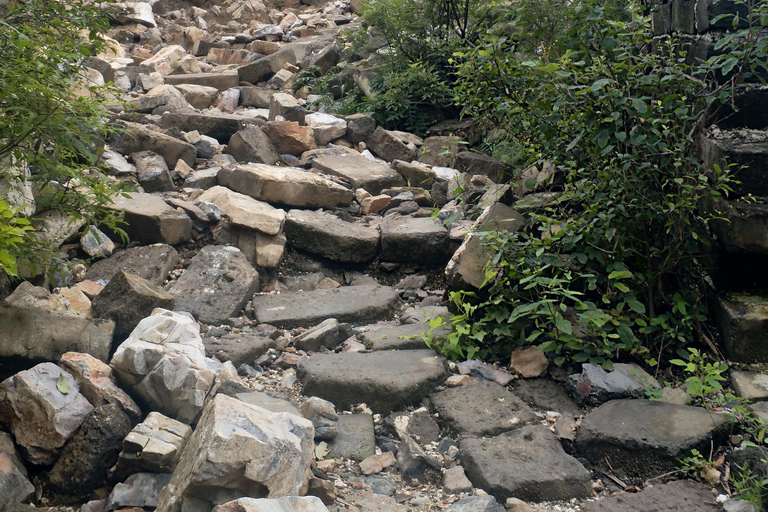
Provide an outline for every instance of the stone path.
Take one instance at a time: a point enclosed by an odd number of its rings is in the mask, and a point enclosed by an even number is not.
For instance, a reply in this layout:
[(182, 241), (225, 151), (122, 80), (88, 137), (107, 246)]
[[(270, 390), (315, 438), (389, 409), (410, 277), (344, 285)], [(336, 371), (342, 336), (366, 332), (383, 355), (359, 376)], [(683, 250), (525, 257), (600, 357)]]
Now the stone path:
[[(72, 506), (82, 512), (143, 509), (164, 512), (384, 512), (705, 511), (743, 507), (720, 486), (676, 479), (676, 461), (696, 448), (704, 453), (729, 441), (725, 417), (679, 403), (691, 399), (681, 390), (664, 389), (665, 403), (641, 399), (644, 388), (662, 386), (638, 366), (616, 364), (612, 373), (588, 364), (569, 377), (535, 349), (516, 350), (507, 367), (473, 361), (449, 362), (425, 346), (430, 320), (451, 315), (441, 304), (446, 289), (474, 290), (482, 284), (489, 255), (473, 231), (521, 229), (532, 209), (555, 198), (558, 191), (499, 184), (505, 164), (461, 148), (477, 142), (470, 123), (449, 120), (430, 128), (426, 138), (382, 128), (368, 115), (337, 116), (319, 112), (307, 90), (294, 87), (299, 71), (312, 68), (324, 73), (349, 57), (335, 38), (344, 25), (357, 23), (358, 1), (266, 6), (260, 2), (228, 0), (207, 10), (185, 3), (124, 3), (109, 36), (115, 40), (110, 54), (95, 56), (87, 65), (117, 86), (129, 104), (114, 116), (126, 129), (108, 141), (104, 155), (112, 178), (133, 181), (140, 188), (128, 198), (117, 198), (112, 208), (124, 213), (131, 247), (117, 248), (114, 234), (74, 225), (49, 213), (49, 230), (75, 263), (72, 274), (53, 291), (26, 283), (4, 291), (0, 312), (0, 468), (0, 510), (34, 511), (23, 503)], [(720, 300), (731, 355), (753, 353), (762, 335), (748, 321), (757, 303), (740, 295)], [(766, 375), (744, 371), (731, 375), (735, 392), (757, 402), (754, 413), (765, 416)], [(747, 151), (712, 135), (712, 156)], [(452, 193), (460, 186), (479, 201), (466, 209)], [(736, 449), (728, 457), (748, 460), (752, 453)], [(430, 336), (443, 338), (451, 331), (440, 326)], [(737, 230), (731, 243), (745, 245)]]

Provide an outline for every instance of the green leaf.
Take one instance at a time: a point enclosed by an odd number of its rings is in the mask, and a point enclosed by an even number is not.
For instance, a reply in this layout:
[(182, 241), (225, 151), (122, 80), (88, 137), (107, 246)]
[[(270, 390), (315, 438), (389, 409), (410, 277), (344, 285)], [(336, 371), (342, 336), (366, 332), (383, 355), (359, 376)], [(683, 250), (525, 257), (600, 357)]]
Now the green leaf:
[(645, 114), (646, 113), (648, 109), (646, 104), (642, 99), (636, 98), (632, 98), (631, 102), (632, 102), (633, 107), (641, 114)]
[(722, 73), (725, 75), (729, 74), (738, 63), (739, 61), (736, 57), (732, 57), (723, 62), (721, 69)]
[(626, 270), (622, 270), (620, 271), (614, 271), (609, 274), (608, 278), (609, 280), (616, 279), (623, 279), (630, 278), (632, 277), (632, 273)]
[(596, 80), (590, 87), (590, 92), (595, 93), (599, 92), (605, 86), (610, 83), (610, 80), (606, 78)]
[(624, 284), (620, 282), (615, 282), (617, 283), (613, 283), (613, 286), (622, 292), (626, 293), (630, 291), (629, 287)]
[(63, 394), (70, 394), (70, 386), (68, 381), (62, 372), (57, 379), (56, 384), (57, 389)]
[(555, 327), (561, 332), (567, 334), (572, 334), (572, 327), (571, 322), (559, 316), (555, 318)]

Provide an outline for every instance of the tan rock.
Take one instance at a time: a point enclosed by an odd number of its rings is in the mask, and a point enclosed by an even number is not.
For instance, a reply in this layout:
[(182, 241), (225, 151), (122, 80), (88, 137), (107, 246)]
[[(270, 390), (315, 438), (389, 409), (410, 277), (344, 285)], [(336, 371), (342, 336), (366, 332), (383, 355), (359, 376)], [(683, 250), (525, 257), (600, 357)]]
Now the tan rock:
[(380, 454), (375, 454), (365, 458), (364, 460), (360, 462), (360, 469), (364, 475), (371, 475), (380, 473), (385, 468), (392, 466), (396, 463), (396, 459), (394, 453), (390, 452), (384, 452)]
[(534, 378), (539, 376), (549, 367), (549, 361), (542, 351), (535, 346), (521, 347), (514, 350), (510, 357), (509, 370), (525, 378)]
[(217, 186), (208, 190), (199, 197), (197, 201), (209, 201), (217, 205), (224, 215), (228, 216), (233, 225), (253, 229), (269, 235), (275, 235), (281, 232), (285, 219), (285, 211), (277, 209), (265, 202), (259, 201), (249, 196), (232, 191), (224, 187)]
[(360, 204), (360, 213), (363, 215), (376, 214), (382, 211), (391, 201), (391, 197), (382, 193), (381, 195), (371, 196), (364, 199)]
[(313, 129), (307, 126), (300, 126), (297, 122), (289, 121), (270, 121), (264, 124), (262, 128), (275, 146), (278, 152), (282, 154), (290, 154), (298, 156), (305, 152), (316, 148), (315, 137)]

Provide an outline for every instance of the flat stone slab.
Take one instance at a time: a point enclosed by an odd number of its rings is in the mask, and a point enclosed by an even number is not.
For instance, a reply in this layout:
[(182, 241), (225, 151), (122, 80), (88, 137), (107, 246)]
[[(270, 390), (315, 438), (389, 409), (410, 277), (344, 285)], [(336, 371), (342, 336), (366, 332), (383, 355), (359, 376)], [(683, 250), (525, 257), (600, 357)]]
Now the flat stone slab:
[(198, 131), (200, 135), (205, 135), (216, 139), (220, 144), (227, 144), (231, 136), (233, 135), (245, 126), (250, 121), (243, 117), (229, 114), (224, 114), (220, 113), (215, 115), (196, 112), (189, 110), (169, 112), (164, 113), (161, 120), (162, 126), (165, 128), (175, 127), (185, 132)]
[(233, 225), (257, 230), (268, 235), (276, 235), (282, 230), (285, 219), (285, 212), (281, 209), (277, 209), (265, 202), (259, 201), (247, 195), (238, 193), (221, 186), (216, 186), (209, 189), (197, 198), (197, 202), (209, 201), (217, 205), (224, 215), (228, 216)]
[(276, 346), (276, 341), (268, 337), (252, 333), (240, 332), (238, 333), (230, 333), (220, 337), (209, 337), (203, 338), (207, 358), (208, 357), (215, 357), (222, 362), (231, 361), (236, 368), (243, 364), (253, 365), (256, 359), (270, 349)]
[(405, 185), (403, 178), (398, 172), (391, 168), (371, 161), (362, 156), (350, 154), (335, 156), (324, 156), (314, 159), (312, 163), (313, 167), (329, 174), (341, 177), (347, 180), (354, 189), (362, 188), (374, 195), (380, 194), (382, 190)]
[(717, 512), (722, 509), (715, 503), (715, 496), (709, 488), (704, 484), (688, 480), (679, 480), (647, 488), (639, 493), (627, 493), (597, 501), (585, 502), (581, 507), (584, 512)]
[(768, 399), (768, 374), (758, 372), (746, 371), (731, 371), (730, 373), (732, 386), (737, 395), (751, 401), (760, 401)]
[(90, 280), (95, 281), (101, 280), (108, 281), (117, 273), (121, 271), (139, 276), (158, 286), (162, 285), (169, 274), (180, 261), (177, 251), (168, 244), (154, 244), (153, 245), (130, 248), (116, 253), (106, 259), (95, 262), (87, 271), (85, 277)]
[(331, 208), (350, 205), (353, 198), (353, 191), (319, 174), (309, 172), (299, 168), (281, 167), (263, 164), (248, 164), (222, 168), (218, 175), (219, 184), (262, 201), (303, 208)]
[(535, 379), (519, 379), (513, 382), (511, 391), (517, 396), (527, 403), (545, 411), (553, 411), (558, 412), (564, 415), (571, 415), (579, 413), (579, 409), (575, 401), (565, 390), (563, 386), (549, 379), (541, 378)]
[[(421, 322), (421, 323), (394, 325), (372, 326), (371, 330), (359, 334), (358, 337), (370, 350), (404, 350), (423, 349), (427, 347), (424, 341), (423, 335), (429, 331), (430, 327), (428, 322)], [(435, 338), (445, 337), (450, 333), (450, 329), (442, 326), (435, 329), (433, 334)]]
[(372, 415), (364, 414), (353, 414), (351, 415), (339, 415), (337, 425), (338, 431), (338, 435), (328, 443), (328, 453), (326, 458), (351, 458), (355, 460), (360, 461), (367, 457), (375, 454), (375, 437), (373, 419)]
[[(577, 434), (575, 446), (577, 452), (595, 464), (627, 478), (649, 478), (676, 469), (679, 465), (678, 459), (690, 455), (690, 449), (698, 449), (703, 452), (709, 450), (710, 442), (718, 433), (718, 429), (725, 426), (726, 418), (723, 414), (710, 413), (702, 408), (645, 400), (624, 399), (607, 402), (586, 416)], [(727, 429), (723, 428), (723, 435), (727, 434)], [(606, 460), (612, 467), (606, 467)]]
[(553, 433), (542, 425), (531, 425), (491, 438), (465, 438), (460, 443), (460, 455), (468, 477), (475, 487), (479, 487), (503, 502), (508, 498), (513, 497), (528, 501), (549, 501), (587, 498), (592, 496), (591, 475), (574, 457), (567, 455)]
[(380, 234), (378, 228), (373, 228), (350, 222), (346, 222), (335, 216), (327, 213), (304, 210), (290, 210), (286, 217), (285, 231), (288, 241), (294, 247), (339, 262), (361, 263), (375, 258), (378, 250)]
[(126, 232), (132, 241), (139, 241), (143, 244), (164, 243), (170, 245), (175, 245), (188, 241), (191, 237), (192, 221), (188, 215), (179, 211), (167, 204), (163, 198), (155, 195), (131, 192), (130, 198), (119, 196), (113, 199), (113, 203), (107, 208), (124, 212), (124, 224), (120, 225)]
[(440, 221), (425, 217), (418, 218), (417, 217), (387, 217), (380, 225), (381, 233), (381, 259), (387, 261), (433, 264), (445, 264), (450, 258), (450, 242), (448, 231)]
[(341, 322), (360, 324), (381, 320), (393, 315), (400, 304), (400, 298), (396, 291), (390, 287), (374, 285), (361, 285), (359, 286), (346, 286), (333, 289), (323, 289), (304, 292), (253, 296), (252, 303), (255, 317), (258, 322), (285, 328), (305, 327), (315, 325), (329, 318), (334, 318)]
[(361, 353), (317, 354), (301, 359), (298, 366), (298, 374), (304, 386), (304, 393), (308, 396), (317, 396), (333, 402), (338, 409), (347, 409), (352, 405), (364, 402), (375, 412), (385, 414), (421, 400), (431, 389), (448, 375), (445, 364), (445, 359), (430, 350), (416, 350), (414, 351), (382, 351), (370, 353)]
[(190, 74), (168, 75), (164, 77), (165, 83), (170, 85), (185, 84), (199, 85), (216, 88), (221, 92), (239, 85), (239, 75), (237, 71), (227, 71), (219, 73), (196, 73)]
[(533, 411), (519, 398), (502, 386), (494, 382), (478, 382), (447, 389), (431, 395), (430, 399), (434, 408), (439, 415), (439, 419), (450, 429), (461, 435), (476, 436), (492, 436), (521, 427), (536, 420)]

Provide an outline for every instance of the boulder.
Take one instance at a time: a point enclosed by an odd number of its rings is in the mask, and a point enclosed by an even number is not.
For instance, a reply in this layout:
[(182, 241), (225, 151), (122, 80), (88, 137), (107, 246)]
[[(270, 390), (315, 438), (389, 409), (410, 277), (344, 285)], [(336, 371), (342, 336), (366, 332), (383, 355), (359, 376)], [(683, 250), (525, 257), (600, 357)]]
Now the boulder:
[(396, 170), (402, 175), (406, 182), (415, 187), (423, 187), (429, 189), (436, 181), (437, 177), (435, 171), (427, 165), (416, 162), (407, 162), (400, 160), (394, 160), (391, 165)]
[(330, 318), (336, 318), (339, 322), (357, 323), (377, 321), (392, 315), (401, 303), (398, 294), (389, 287), (374, 285), (361, 285), (357, 286), (347, 286), (331, 289), (321, 289), (297, 293), (254, 295), (252, 302), (255, 319), (260, 323), (264, 323), (283, 328), (290, 328), (316, 324)]
[(605, 467), (621, 478), (646, 479), (676, 469), (681, 458), (690, 455), (690, 450), (697, 449), (704, 453), (710, 448), (710, 442), (720, 435), (720, 430), (727, 422), (725, 415), (709, 412), (702, 408), (644, 400), (622, 399), (605, 403), (586, 416), (578, 432), (575, 445), (577, 453), (602, 468), (610, 460), (611, 467)]
[(732, 293), (727, 295), (716, 297), (715, 316), (722, 338), (726, 354), (731, 361), (752, 363), (768, 361), (768, 353), (765, 349), (768, 323), (768, 300), (763, 296), (741, 293)]
[(193, 73), (164, 76), (165, 83), (172, 85), (188, 84), (215, 88), (219, 91), (224, 91), (239, 85), (238, 73), (234, 71), (224, 71), (217, 73)]
[(549, 365), (549, 361), (543, 351), (536, 346), (530, 346), (526, 347), (520, 347), (512, 351), (510, 358), (509, 369), (518, 375), (524, 378), (533, 378), (541, 376), (547, 369)]
[(764, 373), (749, 371), (740, 371), (730, 370), (731, 385), (737, 396), (744, 398), (752, 402), (757, 401), (763, 401), (768, 399), (768, 374)]
[(303, 333), (295, 339), (295, 346), (302, 350), (309, 352), (314, 352), (319, 351), (323, 348), (332, 349), (339, 345), (347, 337), (348, 333), (336, 319), (329, 318)]
[(272, 236), (267, 235), (254, 230), (242, 229), (238, 229), (237, 238), (237, 243), (238, 247), (245, 255), (249, 262), (260, 267), (269, 268), (276, 268), (280, 263), (284, 254), (286, 242), (286, 238), (282, 233)]
[(296, 121), (283, 121), (273, 120), (264, 124), (262, 128), (267, 136), (280, 154), (287, 154), (299, 156), (306, 151), (312, 150), (316, 148), (315, 135), (313, 129), (308, 126), (300, 126)]
[(126, 338), (139, 322), (151, 314), (155, 308), (161, 308), (173, 310), (176, 298), (160, 287), (139, 276), (118, 271), (104, 288), (92, 301), (92, 311), (94, 316), (113, 320), (115, 324), (115, 336), (121, 340)]
[(170, 75), (177, 67), (181, 61), (187, 54), (185, 49), (179, 45), (171, 45), (161, 49), (150, 58), (143, 61), (139, 64), (142, 66), (158, 72), (163, 75)]
[(219, 91), (217, 88), (208, 86), (185, 83), (176, 85), (176, 88), (181, 92), (188, 103), (193, 107), (200, 110), (210, 107), (218, 96)]
[(76, 434), (63, 450), (61, 455), (49, 473), (49, 483), (57, 493), (72, 497), (85, 498), (94, 490), (105, 485), (107, 481), (107, 471), (117, 460), (122, 440), (131, 430), (130, 420), (117, 405), (108, 404), (97, 407), (86, 416)]
[(566, 381), (566, 387), (573, 395), (579, 404), (587, 402), (595, 406), (613, 399), (628, 398), (632, 397), (637, 398), (644, 396), (645, 388), (662, 388), (657, 380), (638, 366), (634, 364), (614, 363), (612, 371), (607, 372), (601, 367), (586, 363), (582, 367), (582, 373), (570, 375)]
[(52, 363), (42, 363), (28, 370), (20, 372), (0, 383), (0, 416), (4, 425), (9, 428), (27, 460), (35, 465), (47, 465), (54, 462), (59, 451), (73, 436), (93, 407), (83, 395), (79, 393), (79, 388), (73, 376)]
[(409, 162), (415, 159), (417, 152), (415, 144), (405, 142), (399, 135), (380, 127), (377, 127), (366, 142), (371, 151), (388, 162), (396, 160), (401, 160)]
[(99, 259), (111, 256), (116, 247), (113, 241), (104, 233), (95, 226), (88, 226), (83, 232), (80, 239), (80, 245), (84, 252), (94, 259)]
[(11, 435), (4, 432), (0, 432), (0, 506), (7, 505), (13, 503), (25, 503), (30, 501), (35, 495), (35, 487), (29, 480), (27, 471), (21, 460), (21, 456), (16, 449)]
[(463, 141), (460, 137), (452, 136), (432, 136), (425, 139), (423, 144), (418, 153), (418, 161), (433, 166), (454, 168), (455, 164), (456, 156)]
[(333, 155), (321, 156), (312, 160), (312, 167), (329, 174), (340, 177), (348, 181), (353, 189), (362, 188), (375, 196), (385, 189), (405, 185), (405, 181), (398, 172), (391, 168), (369, 160), (362, 156), (353, 154), (345, 154), (343, 155)]
[(110, 366), (88, 354), (73, 352), (66, 352), (60, 359), (59, 366), (71, 374), (77, 383), (83, 396), (93, 405), (97, 407), (109, 404), (115, 405), (123, 411), (133, 423), (140, 421), (142, 413), (139, 407), (127, 393), (117, 386)]
[(509, 178), (507, 174), (511, 171), (506, 164), (499, 160), (480, 153), (467, 151), (457, 152), (454, 163), (456, 169), (469, 175), (483, 175), (495, 182), (502, 182)]
[(332, 208), (340, 206), (347, 206), (351, 203), (353, 196), (352, 191), (323, 176), (296, 168), (277, 167), (260, 164), (227, 166), (218, 173), (219, 184), (262, 201), (303, 208)]
[(128, 339), (119, 346), (111, 361), (111, 365), (120, 380), (153, 409), (185, 423), (194, 421), (202, 409), (206, 397), (213, 383), (215, 375), (208, 367), (205, 358), (203, 343), (199, 335), (199, 325), (188, 316), (157, 308), (153, 314), (140, 322)]
[[(190, 132), (197, 131), (200, 135), (214, 138), (221, 144), (227, 144), (234, 135), (247, 126), (247, 120), (239, 116), (219, 113), (215, 114), (209, 113), (200, 113), (189, 110), (184, 111), (164, 112), (161, 121), (163, 127), (168, 128), (175, 127), (186, 132)], [(218, 92), (212, 88), (205, 88), (216, 93), (214, 100), (218, 97)]]
[(372, 260), (377, 254), (379, 243), (379, 230), (373, 227), (368, 227), (356, 223), (346, 222), (335, 216), (328, 213), (303, 210), (289, 210), (286, 217), (285, 232), (289, 243), (294, 247), (336, 261), (358, 263)]
[[(371, 350), (405, 350), (422, 349), (426, 348), (425, 340), (425, 336), (430, 330), (430, 326), (428, 322), (422, 322), (420, 323), (412, 323), (400, 325), (377, 325), (371, 326), (371, 329), (358, 334), (358, 338)], [(431, 333), (432, 339), (443, 339), (451, 332), (449, 327), (443, 326), (439, 326)]]
[(160, 132), (152, 130), (142, 125), (129, 122), (121, 122), (125, 129), (113, 134), (109, 141), (112, 149), (126, 155), (148, 150), (152, 151), (161, 155), (169, 168), (175, 168), (177, 161), (182, 160), (190, 166), (194, 166), (197, 150), (193, 145)]
[(307, 126), (314, 130), (314, 134), (317, 145), (323, 146), (327, 144), (331, 141), (339, 138), (345, 135), (347, 128), (347, 121), (341, 118), (329, 114), (321, 113), (312, 113), (305, 116), (305, 122)]
[(93, 281), (110, 281), (115, 274), (121, 271), (139, 276), (158, 286), (163, 284), (170, 273), (180, 261), (177, 251), (168, 244), (152, 244), (154, 245), (134, 247), (116, 253), (107, 259), (96, 262), (87, 270), (85, 275), (86, 279)]
[(214, 508), (212, 512), (328, 512), (327, 508), (319, 498), (312, 496), (288, 496), (283, 498), (273, 499), (268, 499), (242, 498), (219, 505)]
[(475, 486), (483, 489), (501, 501), (514, 497), (527, 501), (547, 501), (581, 499), (592, 496), (591, 475), (575, 458), (565, 453), (559, 442), (548, 428), (540, 425), (531, 425), (491, 438), (466, 437), (460, 443), (460, 453), (467, 475)]
[(235, 367), (239, 367), (243, 364), (253, 365), (257, 358), (265, 353), (271, 348), (275, 348), (276, 344), (275, 340), (266, 336), (253, 333), (243, 332), (233, 332), (220, 337), (207, 337), (202, 340), (204, 344), (207, 357), (214, 357), (222, 362), (231, 361)]
[[(505, 512), (505, 508), (497, 502), (493, 496), (469, 496), (453, 503), (445, 512)], [(454, 468), (454, 470), (461, 470), (463, 476), (463, 470), (459, 467)], [(469, 489), (471, 492), (471, 483)]]
[(389, 216), (380, 224), (381, 236), (381, 259), (387, 261), (429, 264), (444, 264), (450, 257), (450, 242), (447, 230), (440, 221), (425, 217), (411, 217)]
[(125, 482), (116, 484), (105, 503), (104, 508), (104, 512), (110, 512), (114, 510), (123, 509), (129, 510), (134, 509), (155, 508), (158, 504), (159, 496), (161, 491), (169, 482), (171, 475), (162, 473), (158, 474), (150, 473), (137, 473), (128, 477)]
[(315, 440), (320, 439), (331, 440), (339, 435), (339, 418), (332, 403), (318, 397), (309, 397), (301, 406), (300, 410), (301, 415), (312, 422), (315, 430)]
[(262, 129), (254, 125), (247, 125), (233, 135), (229, 140), (225, 153), (233, 156), (237, 162), (244, 163), (260, 163), (273, 165), (280, 161), (279, 155), (269, 138)]
[(463, 436), (492, 436), (522, 427), (535, 422), (536, 417), (533, 411), (519, 398), (502, 386), (493, 382), (478, 382), (444, 390), (430, 396), (431, 403), (444, 425), (452, 431)]
[(374, 429), (373, 417), (369, 414), (346, 414), (338, 417), (336, 434), (328, 443), (328, 458), (349, 458), (360, 461), (375, 454), (376, 443)]
[(176, 308), (191, 313), (202, 322), (216, 325), (225, 323), (228, 318), (238, 316), (244, 305), (259, 288), (259, 275), (238, 248), (225, 246), (206, 246), (193, 258), (190, 265), (168, 292), (176, 298)]
[(307, 420), (289, 413), (276, 413), (220, 394), (208, 403), (195, 430), (186, 446), (170, 481), (161, 493), (157, 512), (178, 512), (195, 507), (209, 507), (246, 496), (274, 498), (303, 495), (306, 491), (313, 457), (313, 425)]
[(301, 106), (296, 98), (290, 94), (277, 92), (271, 96), (269, 108), (269, 121), (281, 120), (277, 118), (280, 118), (285, 121), (292, 121), (303, 124), (306, 114), (305, 109)]
[(428, 393), (431, 388), (446, 378), (445, 359), (429, 350), (417, 351), (381, 351), (368, 354), (344, 352), (337, 354), (316, 354), (301, 359), (298, 366), (298, 374), (303, 384), (304, 393), (320, 397), (333, 402), (339, 409), (346, 409), (355, 404), (366, 403), (374, 412), (385, 413), (419, 401)]
[(228, 217), (233, 225), (258, 231), (270, 235), (275, 235), (281, 232), (285, 219), (285, 211), (277, 209), (265, 202), (259, 201), (249, 196), (232, 191), (225, 187), (217, 186), (208, 190), (198, 197), (197, 202), (208, 201), (218, 206), (222, 213)]
[(367, 140), (375, 130), (377, 126), (376, 120), (368, 114), (354, 114), (349, 116), (346, 116), (347, 126), (346, 136), (351, 142), (356, 144)]
[(124, 214), (124, 222), (120, 225), (132, 240), (139, 241), (144, 244), (163, 243), (170, 245), (176, 245), (191, 239), (192, 221), (186, 213), (180, 212), (169, 205), (160, 197), (153, 195), (133, 192), (129, 198), (121, 196), (113, 197), (113, 202), (108, 208)]
[(680, 480), (663, 484), (653, 485), (638, 493), (628, 493), (610, 497), (597, 501), (586, 502), (582, 506), (583, 512), (664, 512), (668, 511), (689, 512), (717, 512), (721, 510), (715, 503), (714, 497), (708, 485), (688, 480)]

